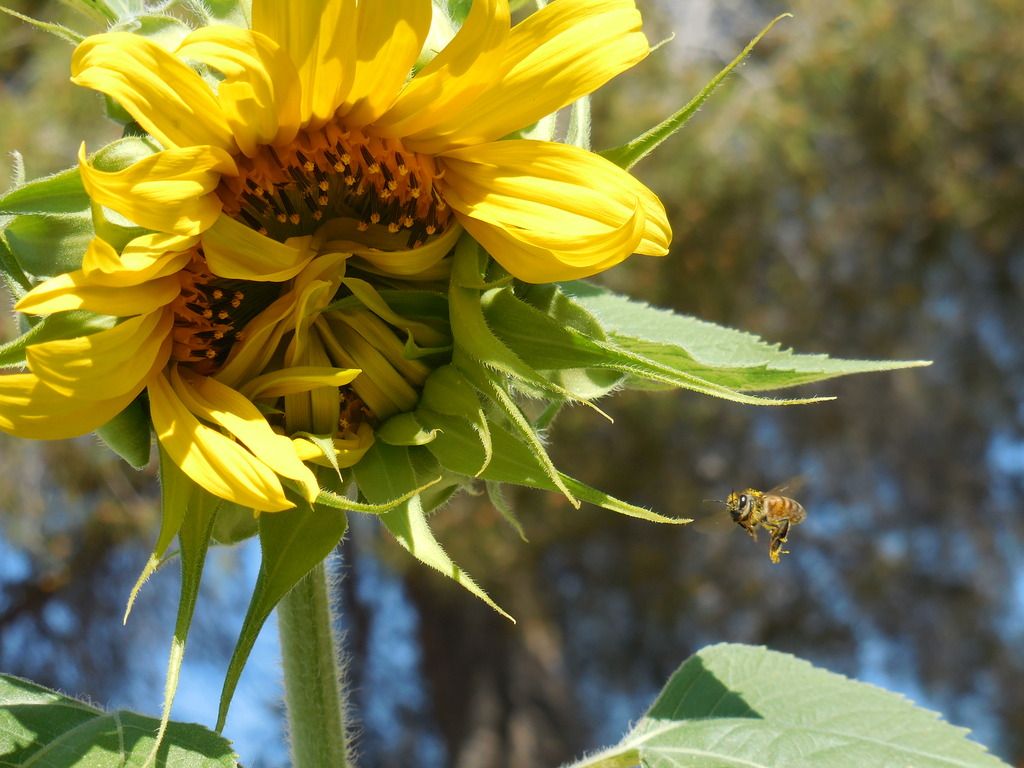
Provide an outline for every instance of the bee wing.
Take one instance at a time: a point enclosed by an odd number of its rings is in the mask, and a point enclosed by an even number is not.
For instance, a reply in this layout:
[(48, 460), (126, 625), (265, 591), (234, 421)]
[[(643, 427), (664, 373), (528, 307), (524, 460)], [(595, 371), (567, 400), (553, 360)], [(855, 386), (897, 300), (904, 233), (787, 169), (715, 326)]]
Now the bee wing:
[(781, 495), (783, 494), (790, 495), (798, 493), (807, 484), (807, 479), (805, 475), (797, 475), (765, 492), (767, 494)]
[(712, 500), (707, 500), (708, 502), (722, 505), (718, 507), (706, 505), (692, 515), (694, 521), (689, 526), (704, 534), (720, 534), (730, 532), (736, 525), (725, 508), (724, 503)]

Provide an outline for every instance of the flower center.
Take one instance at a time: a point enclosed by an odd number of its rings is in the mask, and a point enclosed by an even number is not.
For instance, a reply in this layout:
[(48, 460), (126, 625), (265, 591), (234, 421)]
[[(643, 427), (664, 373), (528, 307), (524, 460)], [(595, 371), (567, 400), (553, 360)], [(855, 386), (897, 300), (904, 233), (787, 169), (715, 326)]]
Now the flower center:
[(255, 157), (237, 156), (239, 175), (222, 179), (218, 192), (227, 214), (279, 242), (294, 236), (314, 233), (321, 221), (337, 218), (354, 218), (362, 232), (377, 224), (394, 233), (408, 231), (408, 248), (414, 248), (446, 229), (452, 216), (434, 181), (441, 176), (432, 156), (406, 151), (400, 140), (367, 136), (359, 130), (332, 123), (317, 131), (302, 131), (288, 147), (263, 146)]
[(179, 272), (181, 291), (172, 306), (175, 316), (174, 320), (172, 357), (177, 363), (187, 365), (201, 375), (212, 375), (223, 365), (232, 346), (241, 336), (242, 327), (275, 297), (281, 288), (278, 284), (253, 282), (216, 278), (210, 271), (200, 249), (196, 249), (189, 264)]

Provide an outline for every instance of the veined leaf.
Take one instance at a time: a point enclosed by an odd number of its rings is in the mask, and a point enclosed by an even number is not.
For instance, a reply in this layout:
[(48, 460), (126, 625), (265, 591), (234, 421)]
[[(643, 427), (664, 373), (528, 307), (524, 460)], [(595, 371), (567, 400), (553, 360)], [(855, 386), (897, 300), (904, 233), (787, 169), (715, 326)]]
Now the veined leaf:
[(620, 348), (679, 371), (737, 391), (760, 391), (803, 384), (851, 374), (894, 370), (930, 365), (928, 361), (880, 361), (839, 359), (820, 354), (799, 354), (767, 342), (754, 335), (647, 305), (581, 282), (563, 285), (566, 293), (597, 319), (609, 334), (610, 341)]
[(144, 398), (140, 395), (120, 413), (96, 431), (97, 436), (110, 448), (135, 469), (141, 469), (149, 463), (152, 440), (149, 414)]
[[(107, 712), (16, 677), (0, 676), (0, 766), (32, 766), (36, 768), (142, 768), (154, 747), (159, 721), (128, 711)], [(234, 768), (239, 764), (228, 740), (198, 725), (172, 722), (168, 726), (154, 764), (156, 768)]]
[(869, 766), (928, 768), (1008, 768), (980, 745), (965, 738), (967, 731), (943, 722), (936, 713), (915, 706), (902, 696), (817, 668), (797, 658), (760, 647), (724, 644), (704, 649), (685, 662), (671, 678), (651, 708), (619, 745), (574, 764), (574, 768), (623, 768), (638, 765), (648, 768), (779, 768), (862, 768)]

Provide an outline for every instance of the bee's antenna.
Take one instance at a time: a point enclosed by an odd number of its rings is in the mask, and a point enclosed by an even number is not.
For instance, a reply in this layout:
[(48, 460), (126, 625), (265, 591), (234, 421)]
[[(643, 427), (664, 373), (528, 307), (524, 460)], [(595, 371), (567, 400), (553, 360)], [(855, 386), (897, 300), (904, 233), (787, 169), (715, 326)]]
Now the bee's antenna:
[(724, 500), (712, 499), (703, 499), (701, 503), (714, 503), (719, 504), (726, 505), (728, 504)]

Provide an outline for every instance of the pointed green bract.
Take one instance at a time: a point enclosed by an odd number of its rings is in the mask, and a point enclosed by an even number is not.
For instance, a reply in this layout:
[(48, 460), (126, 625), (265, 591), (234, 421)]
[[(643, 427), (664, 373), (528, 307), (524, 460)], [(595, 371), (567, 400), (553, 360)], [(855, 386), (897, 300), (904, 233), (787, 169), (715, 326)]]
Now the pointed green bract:
[(76, 166), (46, 177), (39, 178), (20, 185), (0, 197), (0, 214), (36, 214), (47, 215), (85, 212), (89, 210), (89, 198), (83, 187), (79, 170)]
[(60, 24), (45, 22), (0, 5), (0, 13), (4, 13), (20, 20), (42, 31), (52, 35), (73, 45), (76, 45), (84, 39), (84, 36)]
[(26, 333), (0, 346), (0, 369), (9, 368), (23, 368), (26, 364), (26, 351), (28, 346), (57, 339), (64, 339), (88, 335), (114, 327), (115, 318), (79, 310), (59, 312), (40, 319)]
[[(423, 563), (446, 575), (502, 615), (514, 621), (510, 615), (502, 609), (460, 568), (453, 562), (437, 541), (428, 525), (422, 501), (418, 494), (381, 516), (381, 520), (403, 548)], [(416, 463), (410, 454), (425, 449), (396, 447), (377, 442), (367, 453), (355, 469), (357, 482), (361, 492), (370, 502), (382, 502), (392, 498), (419, 483)]]
[(650, 709), (619, 745), (574, 764), (573, 768), (619, 768), (630, 765), (672, 768), (719, 768), (724, 765), (751, 768), (863, 768), (867, 766), (913, 766), (917, 768), (1009, 768), (980, 745), (967, 739), (967, 730), (944, 723), (936, 713), (916, 706), (904, 697), (812, 666), (808, 662), (760, 647), (726, 644), (707, 647), (686, 661), (670, 679)]
[(262, 553), (261, 567), (239, 638), (232, 656), (223, 686), (218, 716), (217, 729), (222, 731), (236, 686), (257, 637), (271, 611), (289, 591), (334, 549), (346, 531), (348, 522), (345, 512), (314, 507), (299, 498), (294, 509), (259, 515), (259, 534)]
[(599, 154), (624, 169), (629, 169), (682, 128), (730, 73), (745, 60), (764, 36), (780, 21), (785, 18), (792, 18), (792, 14), (784, 13), (775, 18), (755, 36), (741, 52), (724, 68), (689, 102), (671, 116), (635, 139), (622, 146), (602, 151)]
[[(36, 768), (143, 768), (154, 746), (158, 720), (123, 710), (108, 712), (19, 678), (3, 675), (0, 679), (0, 761), (5, 766), (32, 766)], [(154, 768), (234, 768), (239, 764), (230, 743), (222, 737), (198, 725), (173, 722), (167, 726)]]
[(186, 500), (179, 514), (182, 518), (178, 532), (181, 549), (181, 583), (178, 609), (165, 682), (164, 700), (158, 735), (146, 762), (146, 766), (155, 764), (163, 737), (169, 722), (171, 709), (178, 685), (179, 677), (198, 594), (215, 516), (220, 500), (210, 495), (198, 486), (170, 461), (162, 461), (162, 480), (175, 486), (163, 501), (180, 504), (182, 499)]
[(4, 238), (21, 268), (27, 273), (39, 278), (46, 278), (73, 271), (80, 268), (85, 251), (94, 234), (92, 218), (88, 212), (83, 213), (44, 215), (26, 214), (15, 217), (4, 231)]

